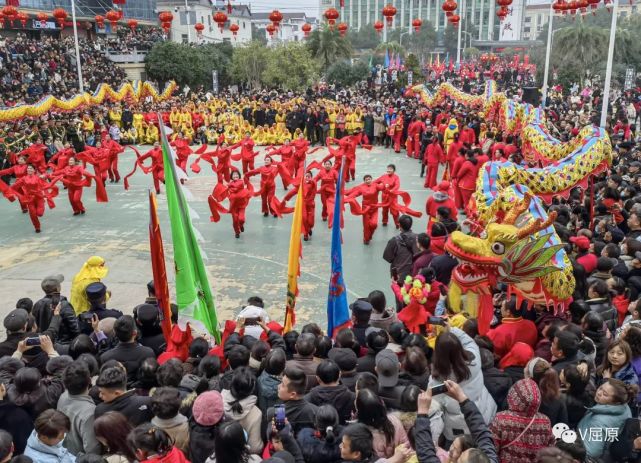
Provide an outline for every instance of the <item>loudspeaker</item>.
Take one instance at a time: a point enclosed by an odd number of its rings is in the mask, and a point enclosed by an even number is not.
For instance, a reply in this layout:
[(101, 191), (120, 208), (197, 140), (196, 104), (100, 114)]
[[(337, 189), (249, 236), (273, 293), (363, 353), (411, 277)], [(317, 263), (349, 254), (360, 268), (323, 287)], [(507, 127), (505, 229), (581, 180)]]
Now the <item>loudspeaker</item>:
[(528, 103), (536, 107), (541, 104), (541, 95), (539, 87), (523, 87), (522, 103)]

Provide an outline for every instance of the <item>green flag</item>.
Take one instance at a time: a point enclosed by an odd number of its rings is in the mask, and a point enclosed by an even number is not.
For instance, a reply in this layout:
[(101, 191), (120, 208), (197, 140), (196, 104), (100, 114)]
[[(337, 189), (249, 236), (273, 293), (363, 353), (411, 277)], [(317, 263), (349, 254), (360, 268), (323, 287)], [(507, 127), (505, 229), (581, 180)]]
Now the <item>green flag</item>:
[(163, 122), (159, 115), (159, 123), (163, 155), (165, 186), (170, 221), (174, 255), (175, 280), (177, 304), (179, 309), (179, 324), (189, 322), (194, 328), (206, 331), (215, 337), (217, 344), (221, 342), (216, 311), (200, 249), (191, 221), (189, 209), (182, 190), (173, 156), (165, 132)]

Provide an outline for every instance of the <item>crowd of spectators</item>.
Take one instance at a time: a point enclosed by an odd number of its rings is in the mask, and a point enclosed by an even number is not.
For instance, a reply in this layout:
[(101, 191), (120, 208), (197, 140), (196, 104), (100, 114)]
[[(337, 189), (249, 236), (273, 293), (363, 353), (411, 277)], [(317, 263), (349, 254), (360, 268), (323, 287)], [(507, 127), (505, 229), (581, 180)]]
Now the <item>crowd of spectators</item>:
[[(39, 39), (28, 38), (25, 34), (20, 33), (14, 38), (0, 37), (0, 106), (14, 106), (20, 104), (33, 103), (45, 95), (69, 98), (78, 92), (78, 84), (73, 37), (66, 37), (62, 39), (46, 36)], [(107, 83), (115, 87), (120, 86), (126, 79), (124, 71), (106, 58), (104, 52), (104, 45), (100, 39), (89, 41), (80, 38), (80, 51), (84, 84), (87, 91), (94, 91), (100, 83)]]

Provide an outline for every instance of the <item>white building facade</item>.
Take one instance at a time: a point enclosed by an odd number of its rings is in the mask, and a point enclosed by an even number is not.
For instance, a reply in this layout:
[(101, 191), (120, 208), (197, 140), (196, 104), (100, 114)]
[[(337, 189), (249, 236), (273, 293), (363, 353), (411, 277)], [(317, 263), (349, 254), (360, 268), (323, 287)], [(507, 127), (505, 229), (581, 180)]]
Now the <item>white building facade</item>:
[(281, 12), (283, 18), (278, 29), (271, 38), (265, 28), (272, 23), (269, 19), (270, 12), (264, 12), (262, 13), (254, 13), (252, 16), (252, 22), (261, 35), (263, 33), (269, 44), (272, 44), (295, 41), (301, 41), (305, 39), (305, 35), (302, 29), (304, 24), (310, 24), (313, 30), (318, 27), (318, 19), (308, 16), (303, 12)]
[[(156, 4), (159, 11), (171, 11), (174, 16), (169, 34), (170, 40), (177, 43), (217, 43), (228, 42), (234, 45), (244, 44), (252, 40), (251, 12), (248, 6), (233, 4), (231, 15), (228, 13), (226, 5), (219, 1), (214, 3), (207, 0), (175, 0), (167, 1), (161, 0)], [(222, 31), (212, 17), (218, 11), (222, 11), (229, 17)], [(204, 28), (201, 34), (196, 33), (195, 25), (198, 23), (204, 24)], [(229, 29), (232, 24), (238, 25), (238, 30), (235, 36)]]
[[(382, 14), (383, 7), (391, 3), (397, 11), (390, 29), (400, 28), (409, 34), (413, 33), (412, 21), (417, 18), (432, 23), (437, 31), (450, 27), (442, 7), (445, 0), (344, 0), (344, 8), (340, 8), (340, 0), (318, 0), (321, 17), (328, 7), (335, 7), (341, 15), (338, 21), (347, 23), (350, 28), (358, 30), (363, 27), (371, 27), (377, 21), (384, 21)], [(457, 14), (468, 19), (474, 25), (477, 32), (473, 40), (492, 40), (498, 32), (498, 19), (496, 15), (497, 6), (494, 0), (456, 0), (458, 4)]]

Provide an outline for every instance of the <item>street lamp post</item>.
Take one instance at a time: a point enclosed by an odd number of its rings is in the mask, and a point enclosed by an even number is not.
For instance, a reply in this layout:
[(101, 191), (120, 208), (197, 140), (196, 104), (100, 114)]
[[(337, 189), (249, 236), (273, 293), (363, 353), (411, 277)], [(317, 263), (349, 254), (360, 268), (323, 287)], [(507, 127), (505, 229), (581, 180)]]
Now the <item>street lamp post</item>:
[(411, 35), (411, 32), (404, 32), (400, 34), (399, 41), (399, 46), (402, 46), (402, 39), (404, 35)]
[(551, 47), (553, 39), (553, 20), (554, 14), (553, 3), (554, 2), (550, 1), (549, 13), (548, 28), (548, 33), (546, 50), (545, 65), (543, 82), (542, 97), (542, 107), (544, 108), (546, 103), (548, 90), (549, 65), (550, 63)]
[(84, 94), (84, 84), (82, 74), (81, 62), (80, 59), (79, 44), (77, 28), (76, 19), (75, 0), (71, 0), (72, 20), (73, 25), (74, 41), (76, 62), (76, 66), (78, 77), (79, 92)]
[(613, 59), (614, 49), (616, 34), (617, 20), (619, 3), (618, 0), (613, 0), (613, 7), (609, 43), (609, 45), (606, 72), (603, 95), (603, 100), (601, 112), (600, 126), (605, 129), (607, 119), (609, 104), (610, 89), (612, 73)]
[(191, 38), (190, 19), (188, 1), (189, 0), (185, 0), (185, 16), (187, 28), (188, 36), (188, 43), (191, 43)]
[(458, 25), (457, 24), (458, 29), (457, 46), (457, 70), (460, 66), (461, 56), (461, 42), (462, 30), (462, 26), (461, 22), (465, 20), (465, 16), (464, 12), (465, 8), (465, 0), (461, 0), (461, 19)]

